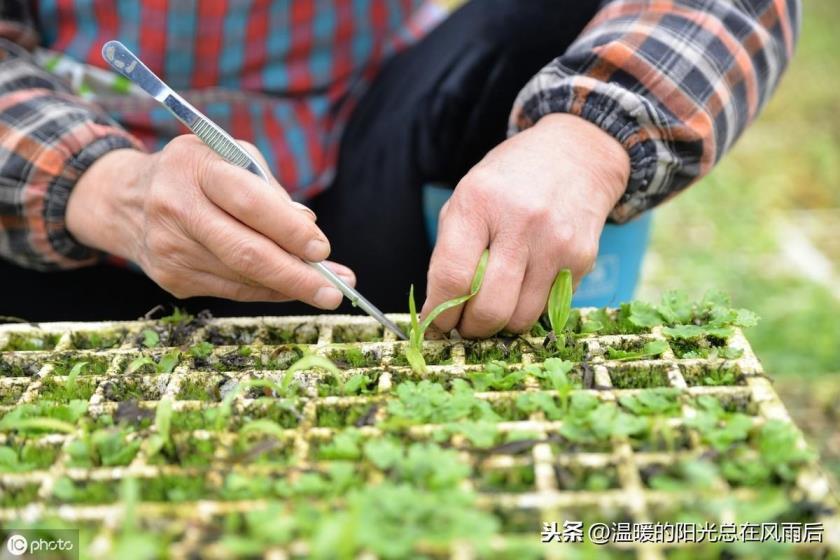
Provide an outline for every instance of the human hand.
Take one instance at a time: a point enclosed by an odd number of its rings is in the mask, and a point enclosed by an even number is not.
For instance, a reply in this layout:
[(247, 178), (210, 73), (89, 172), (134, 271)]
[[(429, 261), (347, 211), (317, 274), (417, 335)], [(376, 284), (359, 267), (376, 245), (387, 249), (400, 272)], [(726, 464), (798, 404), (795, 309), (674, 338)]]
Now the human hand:
[[(159, 152), (152, 154), (131, 150), (115, 150), (98, 159), (81, 177), (68, 200), (66, 222), (68, 230), (81, 243), (137, 263), (151, 279), (176, 297), (211, 296), (241, 301), (275, 301), (300, 300), (320, 308), (333, 309), (341, 303), (342, 294), (300, 258), (316, 262), (326, 259), (330, 252), (329, 242), (316, 225), (314, 212), (293, 201), (278, 183), (269, 184), (247, 171), (225, 161), (193, 135), (185, 135), (174, 139)], [(329, 262), (329, 267), (351, 285), (356, 283), (351, 269)], [(254, 147), (243, 143), (267, 167)]]
[(535, 125), (497, 146), (463, 178), (440, 213), (437, 242), (431, 260), (428, 276), (428, 296), (421, 313), (425, 315), (442, 302), (469, 293), (470, 283), (481, 254), (488, 246), (490, 254), (483, 285), (479, 293), (466, 304), (443, 313), (434, 323), (444, 333), (457, 326), (461, 335), (470, 338), (491, 336), (502, 330), (524, 333), (538, 320), (545, 307), (553, 280), (561, 269), (570, 268), (576, 285), (593, 266), (597, 255), (600, 235), (608, 215), (626, 188), (630, 171), (629, 156), (617, 140), (586, 120), (566, 113), (545, 116)]

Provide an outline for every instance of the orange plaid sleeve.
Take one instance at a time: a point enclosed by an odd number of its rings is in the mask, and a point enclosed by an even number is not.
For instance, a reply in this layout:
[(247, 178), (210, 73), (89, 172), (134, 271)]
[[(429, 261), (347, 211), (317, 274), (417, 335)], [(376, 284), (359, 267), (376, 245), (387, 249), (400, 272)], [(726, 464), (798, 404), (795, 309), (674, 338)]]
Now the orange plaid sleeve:
[(801, 7), (799, 0), (614, 0), (606, 2), (596, 17), (567, 52), (547, 65), (520, 93), (512, 113), (509, 133), (513, 134), (529, 126), (546, 114), (557, 112), (572, 113), (593, 122), (620, 141), (631, 157), (631, 178), (623, 196), (611, 214), (611, 221), (624, 222), (674, 195), (709, 172), (734, 143), (768, 100), (792, 55), (797, 38)]
[(78, 243), (65, 228), (66, 205), (72, 189), (83, 172), (96, 160), (109, 151), (120, 148), (141, 148), (140, 144), (99, 109), (73, 96), (62, 81), (38, 67), (27, 49), (37, 45), (37, 36), (28, 10), (29, 2), (4, 0), (0, 6), (0, 256), (25, 267), (46, 270), (80, 267), (96, 262), (102, 255)]

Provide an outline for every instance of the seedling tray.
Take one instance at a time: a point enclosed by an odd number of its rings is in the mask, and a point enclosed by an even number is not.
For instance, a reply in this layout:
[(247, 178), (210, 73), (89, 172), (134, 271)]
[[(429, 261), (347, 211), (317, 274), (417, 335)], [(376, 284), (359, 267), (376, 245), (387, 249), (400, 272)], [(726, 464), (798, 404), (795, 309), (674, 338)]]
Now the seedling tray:
[[(836, 551), (840, 537), (837, 495), (796, 429), (740, 329), (723, 342), (738, 359), (691, 358), (657, 327), (633, 335), (572, 335), (561, 355), (574, 361), (560, 388), (545, 375), (553, 359), (542, 335), (481, 341), (428, 341), (423, 348), (429, 372), (420, 376), (407, 367), (403, 344), (368, 318), (341, 316), (232, 319), (188, 318), (175, 322), (69, 323), (0, 326), (0, 445), (8, 449), (0, 462), (0, 525), (80, 528), (86, 555), (112, 558), (138, 534), (171, 557), (228, 557), (238, 554), (283, 558), (366, 554), (373, 557), (500, 558), (555, 557), (631, 558), (712, 557), (732, 544), (618, 542), (607, 545), (540, 543), (545, 523), (576, 521), (612, 523), (674, 523), (680, 521), (821, 523), (823, 542), (792, 545), (789, 554), (805, 557)], [(165, 454), (148, 443), (161, 431), (154, 418), (161, 402), (172, 402), (171, 429)], [(339, 377), (317, 367), (286, 375), (286, 369), (302, 355), (326, 356), (340, 368)], [(611, 350), (636, 351), (651, 341), (663, 341), (667, 348), (655, 359), (611, 359)], [(387, 511), (391, 499), (403, 498), (413, 509), (425, 494), (435, 497), (424, 516)], [(801, 451), (777, 459), (768, 472), (748, 473), (776, 443)], [(64, 423), (35, 426), (14, 423), (15, 414), (59, 418)], [(410, 467), (411, 447), (430, 457), (432, 477), (417, 474), (422, 457)], [(97, 432), (113, 438), (99, 449), (89, 435)], [(220, 423), (206, 413), (231, 406)], [(244, 392), (235, 387), (254, 380), (270, 380), (274, 385), (251, 384)], [(409, 543), (392, 544), (410, 532), (419, 532)], [(396, 315), (390, 318), (405, 326), (409, 317)], [(53, 403), (33, 412), (31, 404)], [(494, 368), (494, 382), (482, 373)]]

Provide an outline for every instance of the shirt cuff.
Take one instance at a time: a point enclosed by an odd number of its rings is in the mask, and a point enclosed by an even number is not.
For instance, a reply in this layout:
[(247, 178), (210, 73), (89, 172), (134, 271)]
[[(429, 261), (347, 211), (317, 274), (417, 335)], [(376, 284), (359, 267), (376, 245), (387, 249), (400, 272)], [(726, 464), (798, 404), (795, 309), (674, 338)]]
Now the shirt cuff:
[(625, 191), (610, 215), (610, 222), (624, 223), (662, 202), (670, 195), (668, 186), (674, 179), (674, 172), (680, 168), (678, 158), (665, 144), (659, 141), (663, 124), (668, 118), (646, 98), (618, 85), (582, 75), (563, 75), (560, 68), (548, 66), (532, 79), (519, 95), (512, 112), (509, 131), (512, 135), (532, 126), (543, 116), (554, 113), (568, 113), (586, 119), (611, 135), (625, 148), (630, 158), (631, 174)]
[[(43, 177), (40, 182), (29, 186), (33, 191), (46, 193), (43, 199), (43, 210), (30, 216), (32, 243), (35, 248), (44, 248), (39, 252), (50, 260), (46, 265), (54, 264), (63, 269), (80, 267), (96, 263), (104, 259), (108, 255), (79, 243), (66, 228), (66, 218), (67, 204), (73, 189), (84, 172), (97, 160), (111, 151), (119, 149), (141, 149), (140, 145), (123, 130), (93, 123), (83, 125), (84, 130), (76, 130), (73, 139), (65, 139), (60, 153), (63, 160), (60, 164), (60, 171), (52, 176)], [(45, 154), (45, 158), (53, 158), (56, 154)], [(37, 160), (33, 164), (37, 165), (41, 162)]]

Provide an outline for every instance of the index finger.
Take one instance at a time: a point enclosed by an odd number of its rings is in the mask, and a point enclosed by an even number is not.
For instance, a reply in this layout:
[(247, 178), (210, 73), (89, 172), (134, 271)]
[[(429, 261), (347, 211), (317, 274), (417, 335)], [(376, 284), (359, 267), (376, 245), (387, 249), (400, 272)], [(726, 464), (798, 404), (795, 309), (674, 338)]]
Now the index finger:
[[(477, 227), (467, 219), (448, 213), (448, 204), (441, 215), (437, 242), (431, 258), (428, 278), (427, 299), (422, 308), (421, 315), (426, 316), (437, 306), (449, 300), (469, 294), (473, 277), (482, 254), (488, 243), (489, 235), (485, 228)], [(448, 332), (458, 324), (465, 306), (461, 305), (445, 311), (432, 323), (443, 332)]]
[(208, 162), (199, 181), (202, 190), (209, 200), (237, 220), (270, 239), (288, 252), (308, 261), (319, 262), (327, 258), (330, 252), (330, 245), (326, 237), (307, 213), (301, 211), (277, 183), (267, 183), (255, 175), (220, 158)]

